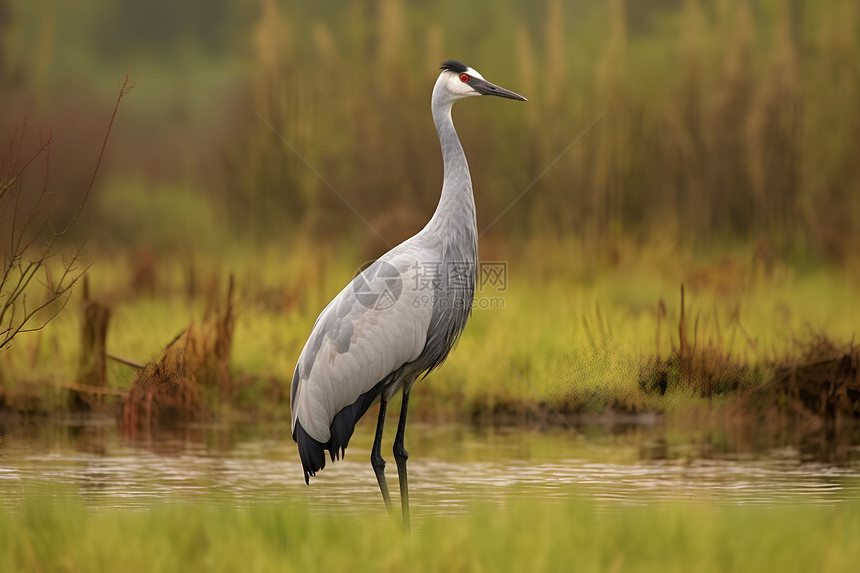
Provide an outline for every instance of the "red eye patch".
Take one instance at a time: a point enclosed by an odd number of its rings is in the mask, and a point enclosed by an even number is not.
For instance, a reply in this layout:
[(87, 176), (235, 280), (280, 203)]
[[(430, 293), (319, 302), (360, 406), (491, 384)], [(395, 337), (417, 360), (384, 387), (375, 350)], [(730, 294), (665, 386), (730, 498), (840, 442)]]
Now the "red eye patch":
[(466, 83), (471, 79), (469, 75), (464, 73), (459, 75), (459, 77), (462, 82)]

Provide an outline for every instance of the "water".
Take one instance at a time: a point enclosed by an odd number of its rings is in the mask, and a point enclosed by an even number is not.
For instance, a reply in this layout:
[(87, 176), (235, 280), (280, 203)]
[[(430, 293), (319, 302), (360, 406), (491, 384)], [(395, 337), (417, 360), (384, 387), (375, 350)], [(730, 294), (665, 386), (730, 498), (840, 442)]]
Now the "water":
[[(700, 448), (690, 447), (690, 439), (658, 424), (612, 431), (584, 426), (582, 435), (564, 427), (541, 431), (527, 428), (477, 429), (460, 425), (439, 426), (411, 424), (407, 436), (412, 513), (460, 513), (477, 498), (502, 505), (508, 499), (520, 497), (549, 502), (558, 497), (584, 496), (606, 507), (621, 504), (648, 504), (660, 499), (703, 500), (733, 504), (834, 504), (860, 499), (860, 463), (834, 465), (810, 461), (790, 447), (748, 454), (702, 455)], [(364, 423), (358, 430), (344, 460), (331, 464), (306, 486), (294, 444), (280, 427), (196, 426), (132, 441), (119, 436), (111, 419), (87, 419), (74, 421), (17, 423), (0, 427), (0, 503), (13, 506), (32, 495), (70, 496), (92, 506), (142, 509), (180, 499), (204, 505), (245, 506), (290, 498), (304, 498), (315, 511), (377, 511), (383, 504), (368, 460), (372, 427)], [(388, 481), (396, 497), (397, 470), (389, 454)], [(390, 451), (391, 435), (387, 435), (385, 452)]]

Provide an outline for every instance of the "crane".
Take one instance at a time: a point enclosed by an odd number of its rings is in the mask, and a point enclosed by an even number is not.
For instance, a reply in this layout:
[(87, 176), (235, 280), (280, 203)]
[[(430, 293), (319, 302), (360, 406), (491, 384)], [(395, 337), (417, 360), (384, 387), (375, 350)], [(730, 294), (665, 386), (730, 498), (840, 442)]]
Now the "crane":
[(431, 108), (442, 151), (444, 174), (440, 201), (431, 219), (420, 232), (388, 251), (360, 273), (334, 297), (318, 317), (297, 362), (291, 385), (291, 432), (300, 456), (306, 482), (326, 465), (325, 450), (334, 462), (344, 454), (356, 424), (378, 397), (381, 403), (370, 459), (385, 504), (390, 507), (390, 495), (384, 472), (385, 463), (380, 450), (387, 405), (397, 391), (402, 390), (402, 401), (393, 450), (399, 478), (403, 523), (409, 525), (408, 485), (404, 437), (410, 391), (420, 375), (426, 376), (443, 362), (458, 339), (471, 312), (477, 275), (478, 239), (474, 198), (468, 163), (450, 115), (455, 100), (487, 94), (526, 102), (523, 96), (490, 83), (474, 69), (456, 60), (445, 60), (432, 93)]

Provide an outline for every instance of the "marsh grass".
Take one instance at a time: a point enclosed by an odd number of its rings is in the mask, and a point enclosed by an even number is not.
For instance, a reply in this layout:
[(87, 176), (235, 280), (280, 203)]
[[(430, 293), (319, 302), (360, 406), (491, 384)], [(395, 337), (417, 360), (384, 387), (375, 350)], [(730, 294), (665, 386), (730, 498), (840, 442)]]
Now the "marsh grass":
[[(763, 243), (775, 256), (788, 257), (807, 251), (843, 264), (852, 257), (858, 234), (860, 173), (851, 159), (860, 134), (857, 8), (852, 0), (802, 4), (773, 0), (756, 7), (739, 0), (711, 3), (689, 0), (671, 8), (660, 2), (496, 2), (491, 24), (478, 36), (468, 23), (486, 18), (484, 9), (447, 3), (435, 10), (397, 0), (382, 1), (376, 9), (337, 0), (330, 11), (271, 0), (252, 5), (231, 0), (204, 30), (231, 29), (232, 55), (192, 48), (167, 61), (138, 58), (147, 89), (127, 118), (133, 130), (120, 141), (96, 218), (99, 241), (134, 244), (144, 239), (159, 249), (218, 240), (223, 219), (233, 222), (229, 235), (266, 238), (303, 235), (334, 244), (367, 230), (307, 164), (371, 221), (388, 219), (398, 211), (429, 218), (440, 192), (440, 156), (427, 105), (436, 67), (445, 57), (460, 57), (498, 81), (529, 96), (528, 105), (466, 102), (454, 113), (473, 173), (479, 216), (491, 222), (603, 110), (603, 120), (549, 170), (503, 219), (507, 237), (571, 235), (607, 253), (617, 240), (670, 239), (700, 245), (728, 239)], [(74, 145), (74, 118), (62, 111), (72, 106), (87, 118), (100, 96), (87, 92), (102, 84), (118, 53), (127, 57), (200, 41), (194, 27), (152, 30), (152, 39), (135, 26), (135, 41), (118, 41), (117, 22), (127, 18), (120, 7), (84, 0), (69, 7), (56, 2), (49, 8), (58, 21), (74, 21), (84, 35), (51, 27), (45, 12), (23, 5), (14, 10), (4, 36), (21, 77), (0, 87), (10, 104), (0, 124), (6, 134), (19, 117), (32, 115), (59, 133), (55, 179), (60, 189), (80, 175), (84, 145)], [(48, 75), (45, 70), (67, 70), (81, 85)], [(199, 220), (190, 234), (182, 219), (193, 212)], [(307, 163), (285, 146), (271, 125)], [(177, 7), (177, 21), (189, 16)]]
[(201, 325), (192, 324), (183, 332), (167, 345), (162, 356), (148, 364), (135, 377), (129, 392), (124, 398), (119, 425), (126, 435), (134, 435), (140, 430), (147, 431), (158, 424), (179, 423), (205, 420), (211, 417), (215, 404), (230, 400), (233, 396), (232, 380), (229, 368), (235, 322), (235, 314), (233, 298), (233, 279), (231, 275), (225, 300), (211, 316), (205, 318)]
[(754, 349), (756, 343), (743, 328), (738, 315), (731, 316), (731, 331), (726, 340), (721, 331), (719, 314), (715, 307), (713, 314), (713, 328), (703, 328), (701, 339), (699, 329), (701, 314), (689, 318), (685, 313), (684, 285), (680, 287), (680, 315), (677, 326), (677, 339), (673, 338), (671, 353), (668, 357), (661, 356), (660, 347), (661, 328), (665, 319), (665, 306), (661, 300), (657, 309), (657, 351), (654, 357), (640, 365), (639, 386), (644, 392), (664, 395), (669, 391), (686, 388), (702, 397), (711, 398), (715, 395), (735, 393), (739, 390), (763, 383), (765, 363), (750, 363), (745, 354), (742, 358), (732, 353), (732, 343), (739, 330), (746, 339), (749, 346)]
[[(536, 191), (505, 216), (507, 233), (573, 234), (605, 251), (618, 239), (667, 235), (698, 244), (727, 236), (760, 241), (781, 256), (809, 247), (836, 262), (851, 258), (858, 231), (858, 171), (849, 164), (860, 127), (856, 104), (860, 76), (850, 63), (858, 56), (857, 12), (851, 0), (799, 6), (780, 0), (755, 8), (745, 2), (730, 0), (715, 6), (691, 0), (674, 9), (617, 1), (570, 6), (551, 0), (522, 12), (524, 4), (501, 2), (494, 7), (494, 33), (475, 37), (399, 0), (387, 0), (377, 12), (343, 11), (347, 22), (332, 18), (299, 30), (294, 9), (269, 1), (255, 32), (255, 76), (247, 94), (258, 111), (353, 204), (381, 217), (394, 207), (430, 215), (438, 193), (438, 151), (425, 108), (429, 82), (415, 61), (441, 59), (440, 43), (475, 59), (496, 80), (529, 93), (525, 106), (473, 106), (456, 119), (473, 168), (478, 212), (492, 219), (588, 124), (605, 111), (601, 124), (537, 182)], [(257, 222), (281, 216), (324, 241), (338, 227), (356, 223), (346, 209), (261, 122), (249, 122), (231, 162), (231, 174), (246, 197), (244, 215)], [(266, 194), (265, 189), (292, 189), (292, 194)], [(423, 44), (429, 48), (424, 59), (414, 52)]]
[[(697, 402), (726, 402), (741, 392), (770, 383), (779, 364), (799, 364), (803, 356), (802, 342), (815, 333), (825, 333), (835, 343), (852, 341), (858, 323), (853, 282), (842, 272), (825, 267), (797, 268), (776, 260), (771, 271), (762, 275), (755, 261), (755, 248), (738, 248), (730, 266), (721, 257), (688, 254), (676, 247), (638, 247), (620, 243), (616, 262), (609, 264), (575, 241), (548, 244), (537, 242), (520, 250), (491, 245), (495, 258), (508, 259), (507, 289), (478, 291), (478, 299), (500, 299), (500, 307), (476, 307), (464, 335), (444, 366), (416, 386), (414, 410), (426, 416), (526, 418), (548, 406), (563, 412), (662, 411)], [(223, 295), (228, 273), (235, 274), (234, 336), (227, 368), (232, 389), (211, 411), (220, 416), (241, 410), (274, 417), (286, 415), (289, 380), (298, 355), (320, 310), (352, 277), (362, 261), (362, 245), (352, 242), (339, 249), (312, 248), (300, 242), (255, 251), (252, 258), (241, 247), (217, 261), (195, 260), (191, 274), (184, 259), (154, 258), (155, 291), (139, 292), (129, 280), (134, 261), (104, 257), (90, 272), (93, 296), (111, 302), (113, 311), (107, 351), (144, 364), (158, 360), (167, 345), (192, 324), (204, 326), (207, 313)], [(61, 391), (77, 368), (80, 315), (74, 302), (50, 329), (28, 337), (0, 357), (7, 406), (19, 392), (38, 410), (63, 408)], [(113, 387), (130, 388), (134, 370), (111, 361), (107, 376)], [(680, 284), (686, 284), (683, 320), (679, 296)]]
[[(856, 331), (857, 254), (860, 173), (851, 160), (860, 131), (857, 10), (852, 0), (797, 5), (777, 0), (756, 7), (739, 0), (711, 4), (690, 0), (673, 10), (643, 2), (496, 2), (487, 32), (475, 35), (467, 24), (481, 9), (445, 5), (434, 11), (398, 0), (384, 0), (375, 10), (356, 4), (332, 10), (266, 0), (258, 13), (231, 4), (235, 37), (247, 42), (243, 67), (234, 58), (212, 59), (185, 52), (176, 60), (193, 71), (189, 93), (169, 95), (174, 82), (152, 80), (132, 117), (134, 143), (119, 150), (104, 187), (94, 194), (93, 285), (99, 297), (113, 308), (109, 351), (148, 364), (190, 323), (200, 324), (213, 294), (231, 272), (237, 276), (236, 331), (230, 365), (232, 377), (243, 381), (237, 401), (277, 401), (315, 316), (362, 263), (419, 229), (437, 204), (440, 179), (439, 150), (426, 105), (438, 61), (454, 55), (475, 64), (497, 82), (527, 93), (528, 105), (465, 102), (456, 122), (473, 170), (480, 229), (505, 214), (482, 239), (483, 258), (508, 261), (511, 279), (502, 310), (479, 309), (447, 365), (417, 389), (416, 402), (460, 413), (507, 412), (522, 416), (537, 403), (568, 411), (660, 409), (673, 400), (709, 400), (760, 383), (769, 375), (761, 366), (791, 354), (809, 332), (824, 332), (836, 342), (851, 340)], [(23, 396), (28, 409), (56, 408), (77, 354), (77, 312), (73, 303), (61, 321), (0, 356), (0, 381), (8, 404)], [(40, 11), (20, 6), (3, 40), (17, 48), (12, 66), (26, 71), (30, 55), (40, 54), (38, 69), (78, 69), (85, 78), (99, 78), (104, 49), (117, 34), (108, 15), (95, 18), (59, 4), (52, 9), (94, 31), (92, 45), (57, 34), (69, 51), (50, 50), (51, 31)], [(3, 85), (4, 95), (33, 90), (61, 134), (71, 114), (49, 113), (58, 84), (23, 74), (19, 88)], [(78, 151), (67, 147), (57, 152), (57, 188), (74, 178)], [(129, 387), (134, 372), (110, 363), (107, 376), (117, 387)], [(605, 118), (586, 138), (559, 157), (578, 133), (598, 116)], [(162, 126), (177, 123), (164, 107), (186, 120), (169, 146)], [(146, 47), (145, 36), (113, 47), (127, 56)], [(149, 62), (146, 78), (169, 78), (177, 70)], [(340, 198), (361, 212), (385, 238), (384, 246)], [(680, 321), (679, 285), (687, 285), (686, 321)], [(551, 169), (508, 211), (511, 202), (551, 163)], [(101, 6), (92, 13), (109, 14), (120, 8)], [(184, 45), (174, 36), (157, 47)], [(43, 42), (43, 51), (22, 49)]]
[(295, 500), (243, 508), (168, 500), (151, 508), (135, 511), (86, 506), (78, 501), (54, 501), (48, 492), (32, 492), (19, 507), (0, 506), (0, 567), (7, 571), (92, 571), (144, 569), (155, 572), (182, 571), (300, 571), (311, 570), (434, 571), (658, 571), (854, 571), (860, 554), (860, 512), (851, 502), (834, 506), (731, 506), (698, 502), (662, 502), (643, 500), (643, 506), (605, 506), (574, 496), (536, 503), (517, 496), (494, 505), (477, 501), (457, 515), (425, 515), (416, 520), (411, 536), (383, 512), (340, 514), (315, 511)]

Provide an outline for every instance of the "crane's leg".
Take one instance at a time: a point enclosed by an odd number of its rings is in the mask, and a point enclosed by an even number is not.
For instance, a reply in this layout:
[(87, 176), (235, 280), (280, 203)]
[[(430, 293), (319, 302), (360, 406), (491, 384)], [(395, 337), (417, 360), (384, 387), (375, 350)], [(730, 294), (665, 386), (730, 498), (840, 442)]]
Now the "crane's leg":
[(403, 397), (398, 426), (393, 446), (393, 451), (397, 467), (400, 486), (400, 492), (404, 527), (408, 530), (410, 521), (408, 491), (407, 471), (406, 462), (408, 458), (408, 453), (403, 446), (409, 396), (411, 391), (404, 385)]
[(381, 443), (384, 423), (387, 406), (387, 402), (383, 394), (380, 400), (380, 404), (378, 420), (375, 436), (371, 452), (370, 460), (374, 471), (386, 506), (390, 508), (390, 497), (388, 487), (384, 473), (385, 461), (381, 455)]

